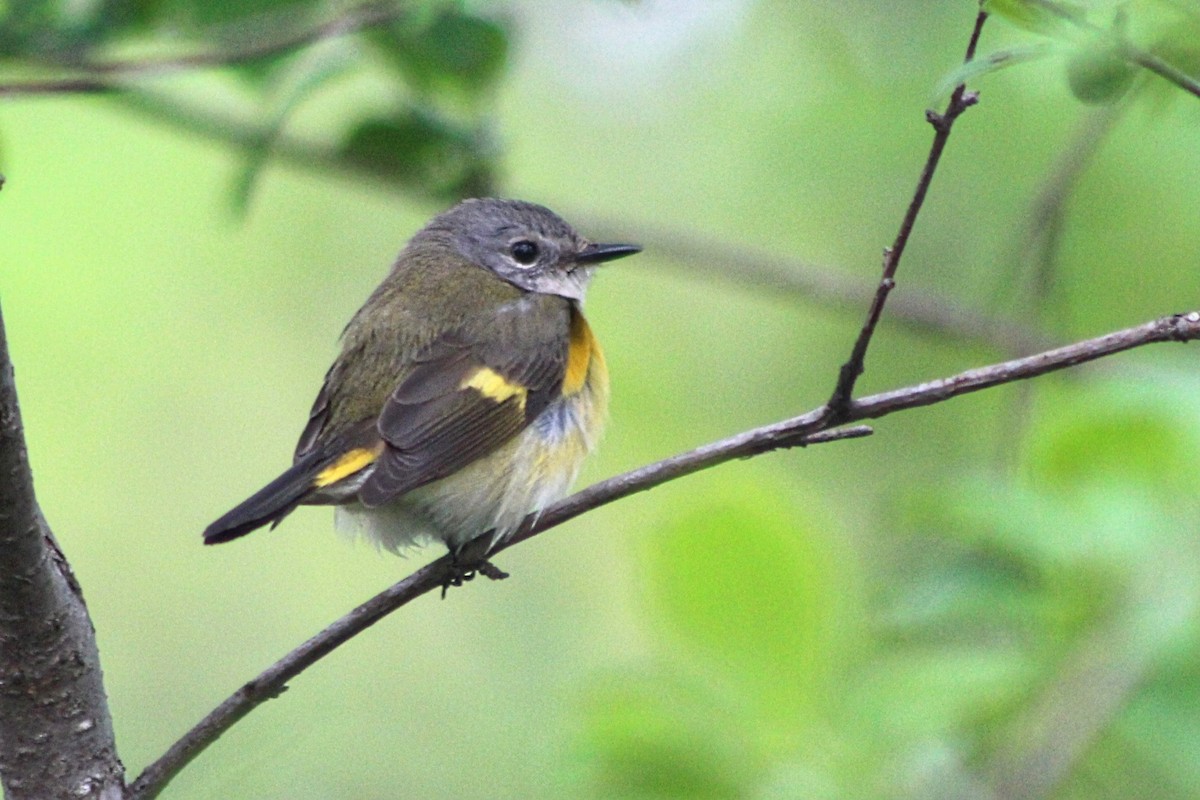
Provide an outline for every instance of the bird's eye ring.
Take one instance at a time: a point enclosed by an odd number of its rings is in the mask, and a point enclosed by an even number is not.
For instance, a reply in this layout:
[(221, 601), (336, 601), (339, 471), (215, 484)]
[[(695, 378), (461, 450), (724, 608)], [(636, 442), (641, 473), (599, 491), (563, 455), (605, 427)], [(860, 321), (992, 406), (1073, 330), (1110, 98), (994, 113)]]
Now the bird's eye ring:
[(539, 255), (539, 248), (534, 242), (527, 240), (519, 240), (511, 245), (510, 250), (511, 257), (518, 263), (527, 266), (532, 265), (537, 259)]

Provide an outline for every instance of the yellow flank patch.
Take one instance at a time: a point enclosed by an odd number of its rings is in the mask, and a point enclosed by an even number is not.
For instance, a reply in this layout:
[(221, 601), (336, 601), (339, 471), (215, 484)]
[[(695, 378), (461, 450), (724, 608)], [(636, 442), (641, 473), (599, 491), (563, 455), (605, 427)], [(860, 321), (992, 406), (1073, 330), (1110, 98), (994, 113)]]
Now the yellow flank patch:
[(577, 311), (572, 314), (569, 336), (568, 355), (562, 390), (564, 395), (572, 395), (581, 391), (587, 380), (593, 357), (602, 362), (603, 356), (598, 343), (583, 315)]
[(480, 367), (468, 375), (460, 384), (460, 388), (465, 389), (472, 388), (485, 397), (500, 404), (516, 396), (521, 407), (524, 408), (527, 392), (527, 388), (509, 380), (497, 372), (487, 367)]
[(378, 455), (378, 449), (356, 448), (345, 453), (329, 466), (322, 470), (313, 481), (314, 488), (322, 488), (333, 484), (361, 470), (375, 461)]

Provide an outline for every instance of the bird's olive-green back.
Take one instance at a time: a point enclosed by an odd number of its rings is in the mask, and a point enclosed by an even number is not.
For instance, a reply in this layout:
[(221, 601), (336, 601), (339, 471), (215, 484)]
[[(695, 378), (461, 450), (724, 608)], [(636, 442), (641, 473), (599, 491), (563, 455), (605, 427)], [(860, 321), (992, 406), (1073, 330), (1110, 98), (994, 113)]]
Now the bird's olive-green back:
[(329, 371), (297, 450), (298, 458), (319, 442), (329, 441), (377, 417), (391, 393), (405, 380), (422, 358), (438, 341), (450, 336), (479, 350), (481, 361), (505, 373), (546, 356), (547, 347), (565, 351), (569, 328), (569, 301), (558, 296), (527, 293), (461, 256), (446, 237), (427, 235), (414, 239), (399, 257), (393, 269), (348, 324), (343, 334), (341, 353)]

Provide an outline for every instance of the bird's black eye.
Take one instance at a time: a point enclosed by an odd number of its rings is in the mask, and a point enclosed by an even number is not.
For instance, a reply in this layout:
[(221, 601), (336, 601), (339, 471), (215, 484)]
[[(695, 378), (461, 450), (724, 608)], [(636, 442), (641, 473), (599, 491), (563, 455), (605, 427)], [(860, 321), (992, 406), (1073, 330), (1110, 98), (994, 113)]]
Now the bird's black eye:
[(537, 260), (539, 253), (539, 248), (534, 242), (527, 240), (519, 240), (511, 245), (510, 252), (513, 259), (520, 264), (527, 266), (533, 264)]

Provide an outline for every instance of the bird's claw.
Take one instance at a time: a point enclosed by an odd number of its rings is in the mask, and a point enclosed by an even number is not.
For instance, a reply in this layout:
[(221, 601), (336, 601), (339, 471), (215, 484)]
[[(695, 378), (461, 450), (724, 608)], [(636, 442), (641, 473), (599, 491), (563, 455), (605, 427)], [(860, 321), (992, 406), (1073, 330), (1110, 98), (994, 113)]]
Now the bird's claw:
[(470, 581), (478, 574), (492, 580), (502, 580), (509, 577), (509, 573), (505, 572), (486, 559), (469, 563), (460, 562), (458, 552), (452, 553), (451, 570), (442, 585), (441, 597), (444, 599), (450, 587), (456, 587), (461, 586)]

